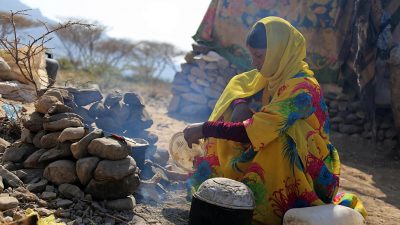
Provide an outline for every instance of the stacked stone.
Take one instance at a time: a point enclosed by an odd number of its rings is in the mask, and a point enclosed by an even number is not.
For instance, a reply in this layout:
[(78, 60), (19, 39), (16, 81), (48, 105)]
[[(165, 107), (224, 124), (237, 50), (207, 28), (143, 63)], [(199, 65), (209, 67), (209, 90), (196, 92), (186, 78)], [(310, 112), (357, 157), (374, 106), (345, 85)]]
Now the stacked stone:
[[(373, 130), (371, 122), (366, 122), (366, 116), (364, 110), (360, 101), (353, 101), (350, 97), (343, 94), (339, 95), (332, 93), (326, 93), (325, 96), (326, 101), (329, 108), (329, 113), (331, 126), (331, 130), (353, 136), (354, 137), (361, 137), (367, 139), (373, 139)], [(378, 114), (376, 118), (377, 129), (376, 136), (376, 141), (389, 147), (393, 147), (397, 144), (398, 138), (397, 131), (394, 123), (392, 114), (387, 111), (384, 115)]]
[[(148, 146), (146, 150), (146, 156), (150, 158), (158, 153), (156, 151), (157, 148), (156, 143), (158, 140), (158, 136), (146, 130), (152, 126), (153, 122), (150, 115), (145, 108), (144, 102), (141, 96), (133, 92), (121, 93), (117, 91), (110, 92), (103, 100), (103, 95), (96, 89), (87, 89), (67, 88), (68, 92), (72, 94), (74, 99), (74, 104), (72, 104), (73, 112), (81, 116), (85, 125), (89, 127), (99, 128), (109, 133), (117, 134), (121, 136), (139, 138), (146, 140)], [(141, 168), (145, 157), (143, 153), (141, 160), (137, 162)]]
[[(157, 142), (158, 138), (157, 136), (145, 130), (152, 127), (153, 121), (146, 109), (142, 98), (138, 94), (131, 92), (122, 94), (116, 91), (107, 95), (104, 101), (99, 100), (93, 103), (87, 111), (84, 107), (79, 109), (82, 113), (78, 115), (85, 115), (83, 120), (89, 121), (86, 123), (95, 122), (96, 127), (112, 133), (130, 137), (142, 138), (148, 140), (152, 146)], [(75, 94), (75, 98), (80, 98), (84, 99), (84, 97), (80, 97), (79, 94)]]
[[(15, 172), (27, 186), (30, 191), (40, 193), (41, 199), (52, 200), (60, 196), (69, 199), (75, 198), (83, 199), (85, 193), (96, 199), (102, 200), (129, 199), (135, 199), (131, 196), (139, 186), (139, 170), (134, 159), (130, 156), (131, 148), (126, 142), (112, 137), (104, 137), (103, 130), (95, 129), (91, 132), (84, 126), (83, 117), (73, 112), (73, 108), (68, 105), (74, 105), (74, 96), (64, 89), (51, 89), (38, 99), (35, 105), (35, 112), (24, 123), (24, 128), (21, 140), (14, 143), (6, 149), (2, 157), (3, 163), (6, 168)], [(58, 191), (50, 191), (45, 189), (48, 182), (58, 186)]]
[(177, 72), (172, 83), (172, 90), (173, 96), (168, 109), (170, 113), (174, 113), (191, 116), (194, 115), (209, 115), (215, 105), (217, 100), (221, 94), (229, 80), (235, 75), (241, 72), (236, 66), (230, 63), (225, 59), (210, 49), (202, 45), (194, 44), (193, 47), (193, 51), (189, 52), (185, 57), (186, 63), (181, 65), (181, 71)]

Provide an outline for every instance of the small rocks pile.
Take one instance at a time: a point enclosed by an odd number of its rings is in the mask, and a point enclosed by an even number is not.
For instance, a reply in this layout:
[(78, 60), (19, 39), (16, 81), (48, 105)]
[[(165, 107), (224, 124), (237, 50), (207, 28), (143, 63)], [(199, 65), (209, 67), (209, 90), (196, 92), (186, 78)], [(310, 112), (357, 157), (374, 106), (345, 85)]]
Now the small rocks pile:
[[(84, 126), (84, 119), (73, 111), (74, 98), (66, 89), (50, 89), (41, 96), (35, 104), (35, 112), (23, 122), (24, 127), (21, 139), (14, 143), (10, 144), (1, 139), (1, 150), (5, 150), (2, 156), (2, 163), (5, 169), (0, 168), (0, 176), (8, 175), (7, 186), (15, 188), (26, 185), (27, 190), (38, 194), (41, 199), (49, 201), (57, 207), (68, 207), (74, 204), (74, 199), (81, 200), (85, 199), (108, 200), (105, 204), (106, 207), (117, 210), (127, 209), (133, 207), (135, 199), (132, 195), (137, 189), (140, 183), (139, 176), (140, 171), (134, 159), (130, 156), (135, 147), (118, 138), (105, 136), (102, 130), (96, 128), (90, 132), (88, 128)], [(50, 184), (57, 185), (58, 189), (51, 188)], [(8, 200), (0, 198), (0, 209), (2, 206), (2, 200)], [(11, 184), (9, 177), (13, 178)]]
[(143, 100), (140, 95), (132, 92), (125, 93), (123, 94), (117, 91), (114, 91), (106, 96), (103, 102), (103, 95), (97, 89), (85, 89), (67, 88), (68, 92), (74, 96), (74, 101), (76, 105), (73, 106), (73, 112), (81, 116), (85, 124), (93, 126), (102, 129), (106, 131), (125, 136), (142, 138), (148, 140), (152, 144), (156, 143), (158, 138), (157, 136), (146, 131), (154, 123), (145, 107)]
[[(373, 128), (371, 122), (365, 122), (366, 115), (360, 101), (354, 101), (348, 96), (342, 94), (338, 95), (334, 93), (325, 93), (325, 99), (329, 108), (329, 113), (331, 126), (331, 130), (356, 137), (368, 139), (373, 139)], [(377, 114), (376, 123), (377, 124), (376, 141), (387, 147), (394, 148), (398, 141), (398, 134), (394, 124), (393, 117), (390, 112), (386, 112), (383, 114)]]
[(67, 88), (68, 92), (74, 96), (73, 112), (82, 117), (84, 124), (91, 127), (99, 128), (105, 131), (122, 136), (140, 138), (145, 139), (149, 144), (148, 148), (146, 151), (150, 156), (156, 153), (157, 146), (155, 145), (158, 140), (158, 136), (145, 130), (152, 126), (153, 122), (145, 107), (142, 97), (136, 93), (130, 92), (123, 94), (117, 91), (110, 93), (103, 99), (103, 95), (96, 89), (85, 89)]
[(225, 59), (207, 47), (199, 44), (193, 44), (193, 51), (189, 52), (185, 57), (186, 63), (181, 65), (181, 72), (177, 72), (172, 83), (172, 90), (173, 96), (168, 109), (170, 113), (173, 113), (190, 116), (195, 115), (209, 115), (215, 105), (217, 100), (223, 91), (229, 80), (235, 75), (242, 72), (234, 65), (230, 63)]

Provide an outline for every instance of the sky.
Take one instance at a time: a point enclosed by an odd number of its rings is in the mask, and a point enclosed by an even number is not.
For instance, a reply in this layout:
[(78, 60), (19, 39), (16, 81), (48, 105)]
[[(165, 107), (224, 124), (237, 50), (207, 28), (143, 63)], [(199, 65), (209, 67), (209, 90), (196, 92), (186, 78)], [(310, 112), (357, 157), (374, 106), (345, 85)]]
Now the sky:
[(208, 7), (211, 0), (111, 0), (22, 0), (20, 1), (34, 9), (39, 8), (44, 16), (57, 21), (61, 18), (71, 17), (84, 18), (98, 21), (108, 27), (108, 35), (118, 38), (127, 38), (133, 40), (148, 40), (166, 42), (173, 44), (182, 50), (186, 51), (190, 50), (193, 42), (192, 37), (195, 33)]

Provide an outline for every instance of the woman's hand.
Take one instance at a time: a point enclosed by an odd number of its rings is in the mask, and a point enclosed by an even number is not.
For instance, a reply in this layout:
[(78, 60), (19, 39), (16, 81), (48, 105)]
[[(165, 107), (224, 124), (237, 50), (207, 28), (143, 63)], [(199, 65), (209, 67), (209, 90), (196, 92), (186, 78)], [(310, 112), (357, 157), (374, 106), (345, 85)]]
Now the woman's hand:
[(204, 123), (194, 123), (196, 124), (191, 124), (186, 127), (183, 131), (184, 135), (184, 137), (189, 147), (192, 148), (192, 144), (199, 144), (199, 139), (204, 138), (203, 131), (202, 132), (203, 124)]
[(250, 109), (247, 103), (240, 103), (236, 105), (233, 110), (231, 120), (233, 122), (241, 122), (246, 120), (252, 117), (253, 116), (253, 112)]

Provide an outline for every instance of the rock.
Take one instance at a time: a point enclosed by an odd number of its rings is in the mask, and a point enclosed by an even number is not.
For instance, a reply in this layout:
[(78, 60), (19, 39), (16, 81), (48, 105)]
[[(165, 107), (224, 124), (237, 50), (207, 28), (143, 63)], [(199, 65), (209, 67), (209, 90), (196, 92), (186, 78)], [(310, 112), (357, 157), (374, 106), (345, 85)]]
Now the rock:
[(174, 91), (176, 93), (190, 93), (191, 91), (190, 87), (186, 85), (172, 85), (172, 91)]
[(50, 115), (52, 116), (46, 115), (44, 118), (44, 122), (53, 122), (58, 121), (64, 119), (77, 119), (82, 121), (84, 119), (81, 116), (75, 113), (59, 113), (61, 114)]
[(45, 122), (43, 125), (44, 129), (47, 131), (58, 131), (63, 130), (70, 127), (83, 127), (84, 125), (82, 121), (82, 120), (75, 118), (65, 118), (57, 121), (49, 122)]
[(48, 149), (56, 147), (58, 143), (58, 137), (60, 136), (61, 132), (52, 132), (54, 133), (50, 133), (43, 135), (40, 141), (40, 146), (45, 149)]
[(60, 194), (66, 198), (71, 199), (75, 198), (82, 199), (83, 199), (84, 195), (80, 188), (75, 185), (69, 184), (61, 184), (58, 188)]
[(72, 89), (68, 89), (74, 96), (74, 100), (77, 105), (80, 106), (85, 106), (91, 104), (91, 103), (99, 101), (103, 99), (103, 97), (99, 90), (93, 89), (74, 89), (70, 88)]
[(0, 138), (0, 153), (4, 153), (5, 149), (9, 147), (10, 145), (10, 143), (2, 138)]
[(40, 193), (44, 191), (48, 182), (46, 179), (44, 179), (40, 180), (40, 181), (36, 183), (30, 184), (27, 185), (27, 189), (32, 192), (36, 193)]
[(109, 114), (108, 110), (105, 107), (103, 103), (99, 101), (99, 102), (94, 103), (89, 109), (89, 116), (93, 117), (91, 118), (96, 118), (96, 117), (100, 118), (108, 116)]
[(3, 182), (4, 184), (9, 186), (15, 188), (22, 186), (23, 186), (23, 182), (14, 174), (6, 169), (2, 166), (0, 166), (0, 175), (3, 179)]
[(57, 198), (57, 194), (53, 192), (48, 192), (46, 191), (42, 193), (41, 198), (44, 200), (53, 200)]
[(385, 131), (385, 138), (390, 139), (392, 139), (397, 136), (398, 133), (396, 128), (391, 128)]
[(63, 100), (53, 96), (44, 95), (38, 99), (35, 103), (35, 111), (40, 113), (44, 114), (48, 113), (49, 109), (55, 105), (64, 104)]
[(352, 102), (348, 104), (348, 109), (352, 112), (357, 112), (357, 111), (362, 109), (362, 105), (361, 102), (357, 101), (353, 102)]
[(124, 103), (135, 106), (144, 106), (144, 101), (142, 97), (140, 95), (133, 92), (128, 92), (124, 94), (123, 99)]
[(21, 170), (13, 171), (13, 173), (15, 173), (17, 177), (25, 183), (31, 183), (39, 181), (42, 177), (43, 173), (43, 169), (19, 169)]
[(58, 199), (57, 198), (56, 203), (57, 208), (67, 208), (73, 204), (73, 201), (65, 199)]
[(212, 63), (208, 63), (205, 67), (206, 70), (214, 70), (218, 69), (218, 64), (215, 62), (210, 62)]
[(390, 149), (394, 149), (396, 146), (398, 142), (397, 140), (387, 139), (386, 138), (383, 142), (383, 145), (388, 148)]
[(92, 196), (89, 194), (85, 194), (84, 199), (88, 201), (91, 201), (92, 203), (93, 199)]
[(35, 147), (40, 149), (41, 148), (42, 148), (41, 142), (41, 138), (47, 133), (43, 130), (39, 132), (33, 137), (33, 143)]
[[(197, 78), (206, 79), (207, 75), (201, 68), (197, 67), (193, 67), (191, 70), (191, 74)], [(197, 62), (199, 62), (198, 60)], [(205, 67), (205, 64), (204, 65)]]
[(48, 114), (51, 115), (53, 115), (63, 113), (70, 113), (74, 110), (72, 108), (66, 105), (62, 104), (58, 104), (53, 106), (48, 110)]
[(97, 138), (99, 138), (103, 136), (102, 130), (98, 129), (96, 129), (84, 137), (79, 141), (71, 145), (71, 151), (74, 157), (74, 158), (79, 159), (84, 157), (88, 155), (88, 153), (87, 148), (91, 141)]
[(190, 104), (184, 105), (180, 110), (180, 112), (182, 115), (193, 116), (201, 115), (199, 116), (208, 115), (210, 114), (210, 110), (207, 105), (203, 104), (198, 104), (200, 105), (194, 104)]
[(77, 181), (78, 179), (75, 168), (75, 162), (67, 160), (61, 160), (53, 162), (46, 167), (43, 175), (46, 179), (55, 184), (58, 185), (66, 183), (73, 183)]
[(138, 187), (140, 183), (139, 177), (137, 173), (134, 173), (127, 177), (122, 180), (116, 181), (96, 181), (94, 178), (90, 181), (85, 190), (85, 192), (90, 194), (96, 199), (116, 199), (123, 198), (129, 195), (133, 194)]
[(372, 137), (372, 131), (365, 131), (362, 133), (362, 137), (367, 139), (371, 139)]
[(1, 56), (0, 59), (0, 73), (3, 74), (11, 72), (11, 68), (7, 63)]
[(2, 157), (3, 162), (23, 162), (29, 155), (33, 153), (36, 149), (32, 144), (30, 144), (19, 142), (14, 142), (10, 147), (6, 149)]
[(340, 102), (339, 101), (338, 106), (339, 111), (344, 112), (347, 110), (347, 102)]
[(46, 149), (42, 149), (38, 150), (33, 153), (23, 162), (23, 166), (26, 168), (44, 168), (45, 166), (45, 164), (43, 163), (39, 163), (39, 159), (42, 155), (43, 154), (48, 150)]
[(180, 96), (187, 101), (195, 103), (201, 105), (203, 105), (207, 103), (207, 98), (204, 96), (199, 94), (189, 93), (185, 93)]
[(109, 110), (110, 114), (111, 117), (118, 118), (118, 120), (124, 123), (129, 118), (131, 113), (131, 108), (130, 110), (129, 106), (122, 102), (118, 102), (118, 103), (111, 106)]
[(215, 90), (215, 89), (210, 87), (206, 87), (204, 90), (204, 94), (208, 97), (214, 99), (218, 99), (220, 97), (221, 93), (220, 91)]
[(196, 43), (193, 43), (192, 46), (193, 52), (196, 54), (206, 54), (211, 51), (211, 48), (205, 45), (200, 44)]
[(164, 149), (157, 149), (154, 155), (151, 157), (152, 161), (162, 166), (165, 166), (167, 163), (170, 157), (168, 150)]
[(168, 111), (170, 112), (174, 112), (178, 110), (180, 101), (180, 97), (176, 95), (174, 95), (171, 100), (168, 107)]
[(104, 117), (96, 119), (95, 121), (97, 128), (103, 129), (113, 133), (121, 133), (126, 130), (122, 127), (125, 123), (125, 125), (132, 124), (130, 121), (120, 121), (115, 118), (108, 116), (109, 117)]
[(210, 109), (214, 109), (214, 108), (216, 104), (217, 100), (212, 100), (208, 101), (207, 105)]
[(95, 170), (100, 159), (96, 157), (86, 157), (88, 158), (83, 158), (79, 159), (76, 163), (76, 169), (77, 175), (82, 185), (87, 185), (92, 178)]
[(358, 120), (358, 118), (355, 114), (351, 113), (352, 114), (348, 114), (345, 118), (344, 121), (346, 124), (350, 124), (354, 123), (354, 121)]
[(339, 131), (343, 133), (350, 134), (361, 132), (363, 129), (364, 128), (355, 125), (339, 124)]
[(40, 215), (38, 216), (42, 216), (46, 217), (52, 215), (54, 212), (51, 210), (44, 208), (36, 208), (35, 211)]
[(108, 94), (104, 102), (104, 105), (108, 107), (111, 107), (121, 101), (123, 97), (122, 94), (116, 91), (115, 92)]
[(64, 97), (68, 98), (69, 93), (64, 90), (60, 89), (50, 89), (46, 90), (46, 91), (43, 96), (51, 96), (55, 97), (59, 100), (63, 102), (64, 98)]
[(152, 121), (151, 116), (147, 110), (143, 108), (142, 111), (142, 112), (139, 119), (139, 124), (141, 129), (143, 130), (151, 127), (153, 123), (153, 119)]
[(28, 120), (24, 121), (23, 122), (23, 126), (27, 129), (33, 132), (38, 132), (42, 130), (43, 128), (44, 117), (43, 114), (36, 112), (35, 112), (31, 114)]
[(120, 199), (106, 201), (106, 208), (113, 210), (121, 211), (126, 210), (132, 210), (134, 209), (136, 205), (136, 201), (134, 197), (132, 196), (128, 196), (128, 197)]
[(17, 207), (19, 203), (19, 202), (16, 198), (12, 197), (2, 196), (0, 198), (0, 210), (3, 210), (1, 211), (12, 209)]
[(82, 117), (82, 122), (85, 124), (89, 125), (93, 123), (94, 122), (94, 118), (92, 118), (89, 114), (89, 110), (85, 109), (87, 108), (79, 107), (78, 107), (73, 110), (74, 114), (75, 113), (81, 117)]
[(71, 149), (70, 151), (71, 142), (66, 142), (62, 143), (59, 143), (56, 147), (49, 150), (43, 153), (39, 159), (39, 163), (47, 162), (51, 162), (60, 159), (69, 158), (67, 157), (72, 156)]
[(379, 123), (379, 128), (382, 129), (388, 129), (394, 127), (394, 123), (391, 118), (392, 117), (385, 117), (382, 123), (380, 125)]
[(364, 112), (362, 111), (357, 111), (356, 113), (357, 117), (364, 120), (365, 118), (366, 117)]
[(206, 80), (208, 79), (196, 79), (195, 83), (202, 86), (206, 87), (210, 87), (211, 85), (211, 83)]
[(22, 128), (21, 134), (21, 138), (19, 140), (25, 143), (27, 143), (32, 144), (33, 142), (33, 133), (27, 129), (26, 128)]
[(112, 160), (118, 160), (126, 158), (130, 153), (130, 150), (127, 144), (127, 143), (108, 137), (102, 137), (104, 138), (99, 138), (92, 140), (88, 147), (88, 152), (92, 155), (97, 156), (101, 158)]
[(378, 130), (377, 134), (377, 138), (379, 141), (383, 141), (385, 137), (385, 131), (383, 130)]
[(134, 159), (129, 156), (125, 158), (125, 159), (113, 161), (107, 160), (103, 160), (99, 162), (94, 173), (94, 179), (98, 181), (105, 181), (120, 180), (134, 173), (137, 169), (136, 163)]
[(368, 122), (364, 124), (364, 130), (368, 131), (372, 129), (372, 124), (369, 122)]
[(97, 202), (93, 201), (91, 204), (92, 208), (98, 211), (102, 212), (106, 212), (108, 211)]
[(4, 186), (3, 179), (0, 175), (0, 193), (2, 193), (4, 189)]
[(5, 216), (7, 217), (4, 217), (4, 222), (8, 224), (8, 223), (12, 223), (13, 222), (13, 218), (9, 216)]
[(339, 105), (339, 102), (337, 101), (330, 101), (329, 104), (330, 109), (338, 109)]
[(79, 140), (83, 138), (87, 133), (88, 130), (83, 127), (71, 127), (63, 130), (58, 138), (58, 142), (73, 141)]
[(19, 163), (7, 162), (3, 164), (4, 168), (10, 171), (14, 171), (20, 169), (21, 169), (21, 164)]
[(46, 185), (45, 191), (48, 192), (55, 192), (56, 190), (54, 186), (50, 185)]

